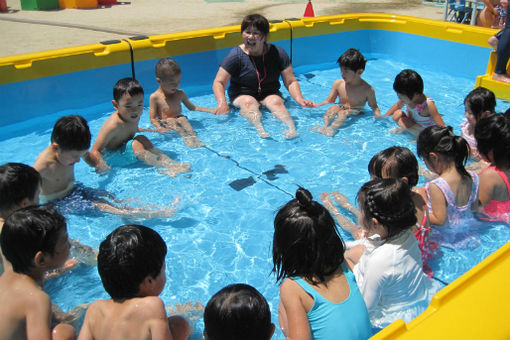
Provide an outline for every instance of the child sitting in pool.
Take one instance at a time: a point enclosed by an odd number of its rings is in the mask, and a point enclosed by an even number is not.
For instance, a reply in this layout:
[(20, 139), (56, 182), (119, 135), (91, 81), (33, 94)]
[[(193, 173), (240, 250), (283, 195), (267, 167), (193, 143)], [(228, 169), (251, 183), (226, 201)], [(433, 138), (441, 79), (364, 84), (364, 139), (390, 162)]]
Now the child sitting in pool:
[[(415, 213), (417, 220), (416, 225), (411, 228), (418, 242), (422, 256), (424, 272), (430, 277), (434, 274), (428, 263), (429, 259), (434, 258), (437, 254), (437, 244), (430, 239), (430, 225), (428, 217), (427, 200), (426, 192), (422, 187), (414, 188), (417, 184), (419, 179), (418, 170), (418, 162), (414, 154), (408, 148), (396, 146), (393, 146), (379, 152), (373, 156), (369, 163), (368, 168), (369, 173), (372, 179), (377, 178), (395, 178), (400, 179), (407, 183), (411, 189), (411, 196), (416, 208)], [(354, 224), (339, 212), (337, 208), (333, 203), (328, 193), (322, 193), (321, 199), (326, 208), (331, 212), (341, 227), (352, 234), (355, 239), (363, 238), (362, 229)], [(339, 205), (356, 216), (358, 221), (360, 221), (360, 212), (348, 201), (347, 197), (337, 191), (330, 193)]]
[[(461, 129), (461, 135), (468, 143), (470, 147), (470, 155), (475, 161), (480, 161), (481, 157), (478, 152), (477, 145), (474, 135), (475, 127), (478, 121), (482, 118), (490, 114), (495, 112), (496, 103), (496, 99), (493, 92), (483, 87), (477, 87), (466, 96), (464, 101), (465, 111), (465, 117), (460, 125)], [(482, 169), (487, 165), (484, 161)]]
[(92, 166), (99, 172), (104, 172), (110, 169), (110, 165), (125, 166), (140, 161), (152, 166), (165, 169), (159, 171), (174, 178), (179, 173), (188, 172), (191, 164), (175, 162), (153, 145), (148, 138), (142, 135), (135, 135), (139, 130), (138, 124), (143, 110), (144, 98), (143, 88), (138, 81), (130, 78), (125, 78), (118, 81), (114, 87), (113, 92), (114, 99), (112, 103), (116, 111), (108, 118), (99, 131), (91, 150), (86, 156), (87, 163)]
[(475, 128), (475, 136), (481, 156), (491, 164), (480, 173), (479, 201), (482, 208), (481, 211), (492, 220), (510, 223), (510, 185), (508, 179), (510, 176), (510, 125), (509, 118), (504, 115), (498, 114), (492, 114), (479, 120)]
[(68, 324), (59, 324), (52, 329), (50, 324), (51, 316), (51, 302), (49, 296), (43, 291), (42, 282), (46, 272), (59, 268), (65, 263), (68, 257), (70, 246), (66, 229), (65, 218), (53, 209), (40, 207), (28, 207), (16, 211), (9, 216), (5, 222), (0, 237), (0, 242), (3, 253), (8, 262), (12, 265), (12, 270), (7, 270), (0, 278), (0, 295), (2, 302), (0, 309), (0, 338), (5, 339), (30, 339), (38, 337), (48, 339), (75, 339), (74, 329)]
[(233, 284), (223, 288), (214, 295), (207, 304), (204, 313), (204, 340), (211, 340), (237, 339), (252, 340), (270, 340), (275, 330), (275, 326), (271, 321), (271, 315), (268, 303), (264, 297), (254, 287), (244, 284)]
[(417, 223), (414, 205), (410, 190), (407, 184), (399, 179), (374, 179), (364, 184), (358, 192), (358, 201), (361, 213), (360, 222), (366, 232), (366, 237), (358, 241), (346, 254), (346, 258), (354, 264), (353, 271), (369, 312), (372, 325), (381, 328), (400, 318), (408, 322), (424, 311), (433, 295), (439, 288), (438, 284), (430, 279), (423, 273), (421, 256), (417, 241), (411, 230)]
[(324, 116), (324, 126), (317, 129), (317, 132), (322, 133), (328, 136), (333, 136), (348, 116), (361, 114), (363, 108), (367, 102), (376, 116), (380, 116), (380, 112), (377, 104), (374, 90), (368, 83), (361, 78), (361, 76), (365, 69), (366, 60), (358, 49), (350, 48), (341, 55), (337, 62), (340, 67), (342, 78), (337, 80), (333, 83), (331, 91), (327, 99), (318, 105), (333, 104), (338, 96), (340, 102), (339, 105), (334, 105), (328, 109)]
[(98, 300), (92, 303), (88, 309), (78, 338), (82, 340), (93, 339), (97, 340), (164, 339), (186, 339), (192, 334), (192, 329), (188, 322), (182, 316), (174, 316), (168, 317), (162, 300), (158, 296), (162, 291), (166, 281), (165, 268), (166, 244), (157, 232), (147, 227), (139, 225), (124, 225), (111, 232), (100, 245), (98, 259), (98, 271), (105, 289), (112, 298), (108, 300)]
[(296, 197), (279, 210), (274, 221), (273, 256), (273, 271), (278, 282), (282, 281), (280, 288), (279, 320), (282, 331), (290, 339), (300, 338), (320, 340), (327, 339), (368, 339), (372, 334), (366, 306), (354, 280), (354, 276), (344, 261), (344, 244), (338, 233), (333, 219), (327, 210), (320, 204), (312, 199), (311, 192), (300, 187), (296, 192)]
[(192, 104), (183, 90), (178, 89), (181, 79), (181, 70), (178, 64), (174, 59), (167, 57), (159, 60), (156, 66), (156, 80), (160, 86), (150, 97), (150, 119), (152, 124), (156, 127), (158, 132), (166, 132), (170, 130), (175, 130), (184, 140), (185, 144), (189, 147), (199, 147), (205, 145), (197, 137), (186, 117), (182, 113), (181, 102), (191, 111), (199, 111), (213, 113), (214, 110), (196, 106)]
[[(0, 232), (7, 217), (15, 211), (25, 207), (39, 204), (39, 195), (41, 179), (40, 174), (33, 168), (27, 165), (19, 163), (8, 163), (0, 166)], [(11, 267), (9, 263), (4, 260), (3, 256), (0, 256), (0, 274), (2, 274), (6, 266)]]
[(399, 99), (388, 111), (385, 116), (392, 115), (394, 121), (398, 123), (401, 128), (393, 131), (399, 133), (405, 130), (410, 132), (416, 136), (426, 127), (435, 125), (444, 126), (445, 125), (435, 105), (434, 101), (423, 93), (424, 85), (421, 77), (415, 70), (405, 69), (396, 76), (393, 87)]

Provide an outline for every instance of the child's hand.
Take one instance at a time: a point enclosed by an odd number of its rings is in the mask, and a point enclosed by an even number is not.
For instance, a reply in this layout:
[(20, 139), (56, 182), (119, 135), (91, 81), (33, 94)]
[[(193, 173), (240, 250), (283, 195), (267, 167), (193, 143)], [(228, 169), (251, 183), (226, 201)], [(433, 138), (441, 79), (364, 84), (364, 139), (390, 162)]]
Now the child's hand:
[(303, 99), (305, 98), (301, 98), (297, 100), (297, 102), (298, 104), (304, 107), (317, 107), (317, 104), (309, 100)]
[(157, 128), (156, 131), (160, 133), (164, 133), (169, 131), (170, 130), (169, 128), (165, 128), (161, 126)]
[(107, 163), (103, 161), (97, 165), (95, 169), (96, 173), (100, 174), (102, 176), (106, 175), (109, 171), (112, 168), (106, 164)]

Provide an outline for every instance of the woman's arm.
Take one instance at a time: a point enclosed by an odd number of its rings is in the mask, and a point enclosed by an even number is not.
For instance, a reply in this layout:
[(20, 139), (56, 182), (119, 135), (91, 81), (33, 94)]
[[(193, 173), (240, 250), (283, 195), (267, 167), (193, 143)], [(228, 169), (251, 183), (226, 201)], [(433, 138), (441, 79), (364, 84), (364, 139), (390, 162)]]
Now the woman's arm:
[(227, 114), (230, 109), (226, 99), (225, 92), (227, 85), (230, 80), (231, 76), (226, 70), (220, 67), (214, 80), (213, 85), (213, 91), (217, 102), (217, 106), (213, 114), (220, 115)]
[(292, 98), (300, 105), (304, 107), (314, 107), (318, 106), (313, 102), (303, 98), (299, 84), (295, 76), (292, 67), (293, 66), (289, 66), (281, 72), (281, 75), (285, 86), (288, 90)]

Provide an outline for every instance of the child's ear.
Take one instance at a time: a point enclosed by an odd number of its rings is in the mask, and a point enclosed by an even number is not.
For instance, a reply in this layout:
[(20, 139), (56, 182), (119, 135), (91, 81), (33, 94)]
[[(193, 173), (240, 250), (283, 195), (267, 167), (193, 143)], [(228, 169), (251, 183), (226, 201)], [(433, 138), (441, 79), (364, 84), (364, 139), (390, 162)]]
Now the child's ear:
[(118, 110), (118, 104), (116, 100), (112, 100), (113, 107), (117, 110)]
[(57, 143), (53, 142), (52, 144), (51, 142), (51, 147), (53, 151), (58, 151), (59, 147), (59, 145)]
[(364, 71), (364, 69), (358, 69), (356, 72), (360, 77), (361, 75)]
[(37, 267), (42, 268), (40, 267), (45, 267), (46, 263), (46, 257), (42, 251), (38, 251), (35, 255), (33, 261), (34, 259), (34, 265)]
[(409, 181), (408, 177), (404, 176), (405, 177), (401, 177), (400, 179), (407, 184), (409, 183)]
[(161, 81), (162, 80), (158, 77), (156, 77), (156, 80), (159, 85)]

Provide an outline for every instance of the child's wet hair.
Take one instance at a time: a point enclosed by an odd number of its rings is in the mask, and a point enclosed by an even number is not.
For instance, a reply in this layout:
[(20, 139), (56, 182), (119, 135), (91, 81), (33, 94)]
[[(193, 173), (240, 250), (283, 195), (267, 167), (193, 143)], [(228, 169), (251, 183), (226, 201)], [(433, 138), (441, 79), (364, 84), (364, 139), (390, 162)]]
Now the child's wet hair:
[(419, 170), (418, 162), (412, 151), (405, 147), (393, 146), (381, 151), (374, 155), (370, 161), (368, 166), (368, 170), (371, 176), (378, 178), (382, 178), (386, 177), (393, 178), (397, 178), (401, 179), (405, 177), (407, 178), (408, 184), (411, 188), (417, 185), (419, 178), (418, 168)]
[(357, 195), (360, 209), (363, 213), (365, 224), (370, 227), (370, 221), (373, 217), (386, 228), (388, 234), (387, 239), (399, 234), (403, 231), (409, 229), (417, 223), (417, 219), (415, 213), (415, 206), (412, 199), (410, 187), (402, 180), (395, 178), (388, 178), (386, 179), (376, 178), (364, 184), (359, 191)]
[(487, 111), (494, 114), (496, 105), (496, 99), (494, 93), (490, 90), (483, 87), (478, 87), (473, 90), (465, 97), (464, 104), (466, 108), (466, 112), (468, 107), (470, 112), (475, 118), (476, 122), (480, 119), (483, 113)]
[(3, 226), (0, 238), (0, 242), (4, 256), (12, 264), (14, 272), (27, 274), (34, 265), (34, 257), (39, 252), (45, 253), (51, 256), (55, 254), (55, 248), (61, 232), (66, 230), (66, 220), (60, 213), (50, 207), (40, 206), (31, 206), (14, 211), (7, 219)]
[(398, 93), (407, 96), (411, 101), (415, 94), (423, 94), (424, 85), (423, 80), (419, 74), (415, 71), (410, 69), (405, 69), (396, 76), (393, 85), (393, 89)]
[(70, 116), (65, 116), (58, 119), (54, 126), (51, 137), (51, 142), (57, 144), (62, 150), (66, 151), (75, 150), (80, 151), (90, 149), (91, 135), (87, 122), (83, 117), (76, 115), (68, 115)]
[(492, 151), (492, 155), (496, 167), (501, 168), (510, 166), (510, 123), (509, 119), (506, 115), (493, 113), (488, 116), (483, 118), (478, 121), (475, 127), (475, 138), (477, 142), (477, 146), (478, 150), (484, 157), (488, 158), (490, 152)]
[(179, 65), (176, 60), (170, 57), (168, 57), (160, 59), (156, 65), (155, 70), (156, 77), (160, 78), (161, 79), (181, 74), (181, 69)]
[(310, 191), (300, 187), (296, 192), (296, 198), (290, 201), (278, 211), (274, 221), (273, 256), (273, 270), (276, 274), (276, 280), (280, 281), (288, 277), (300, 276), (305, 278), (314, 284), (325, 281), (325, 277), (335, 272), (344, 261), (344, 244), (338, 233), (334, 220), (328, 211), (319, 203), (313, 200)]
[(146, 277), (156, 278), (159, 274), (163, 265), (167, 251), (166, 244), (157, 232), (147, 227), (139, 225), (124, 225), (119, 227), (109, 234), (103, 242), (101, 242), (97, 261), (98, 271), (105, 289), (113, 300), (120, 300), (132, 298), (136, 296), (139, 290), (140, 285)]
[(361, 69), (364, 70), (367, 61), (358, 49), (350, 48), (344, 52), (339, 58), (336, 62), (341, 66), (339, 67), (344, 67), (349, 69), (355, 72)]
[(256, 340), (269, 340), (272, 332), (271, 315), (267, 300), (254, 287), (244, 284), (233, 284), (223, 288), (214, 295), (207, 304), (204, 311), (204, 334), (206, 340), (220, 340), (233, 339)]
[(21, 163), (7, 163), (0, 166), (0, 213), (20, 204), (25, 199), (33, 199), (41, 183), (41, 177), (38, 171), (32, 167)]
[(425, 128), (419, 135), (417, 141), (417, 154), (423, 159), (428, 160), (431, 152), (435, 153), (444, 157), (448, 162), (453, 161), (457, 170), (462, 176), (471, 177), (465, 168), (465, 164), (470, 154), (470, 148), (465, 139), (454, 134), (452, 126), (443, 127), (435, 125)]
[(143, 96), (144, 91), (140, 83), (136, 80), (132, 78), (123, 78), (116, 83), (113, 89), (113, 96), (114, 100), (118, 103), (122, 97), (127, 93), (132, 97), (142, 94)]
[(263, 36), (267, 37), (269, 33), (269, 23), (267, 19), (263, 16), (259, 14), (251, 14), (244, 17), (242, 22), (241, 25), (241, 32), (243, 32), (248, 28), (252, 26), (254, 27), (263, 34)]

